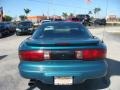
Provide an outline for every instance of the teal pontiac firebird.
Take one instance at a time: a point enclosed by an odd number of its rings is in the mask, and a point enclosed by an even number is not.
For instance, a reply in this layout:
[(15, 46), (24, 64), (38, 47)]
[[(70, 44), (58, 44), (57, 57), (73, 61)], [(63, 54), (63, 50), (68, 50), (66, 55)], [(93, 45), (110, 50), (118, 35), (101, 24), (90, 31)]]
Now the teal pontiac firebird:
[(94, 36), (82, 25), (80, 23), (74, 22), (60, 21), (62, 22), (50, 22), (42, 24), (34, 33), (33, 35), (22, 42), (19, 47), (19, 56), (20, 60), (19, 69), (20, 75), (25, 78), (29, 79), (33, 81), (38, 80), (43, 83), (47, 84), (60, 85), (69, 85), (78, 84), (88, 79), (93, 79), (100, 78), (105, 76), (107, 72), (107, 64), (105, 60), (106, 56), (106, 50), (107, 52), (106, 46), (103, 41)]

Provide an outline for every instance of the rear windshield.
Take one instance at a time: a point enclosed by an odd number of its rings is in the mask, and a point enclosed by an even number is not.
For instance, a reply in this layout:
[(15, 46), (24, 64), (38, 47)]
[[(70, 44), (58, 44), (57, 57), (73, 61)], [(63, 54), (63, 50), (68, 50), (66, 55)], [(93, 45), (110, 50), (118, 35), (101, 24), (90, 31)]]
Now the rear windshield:
[(81, 24), (75, 23), (61, 23), (63, 24), (59, 23), (52, 24), (48, 23), (50, 24), (45, 24), (40, 27), (33, 35), (33, 38), (72, 38), (76, 37), (74, 38), (79, 37), (77, 38), (82, 37), (90, 37), (91, 35), (87, 29), (83, 26)]
[(18, 27), (27, 26), (32, 26), (32, 22), (20, 22), (18, 25)]

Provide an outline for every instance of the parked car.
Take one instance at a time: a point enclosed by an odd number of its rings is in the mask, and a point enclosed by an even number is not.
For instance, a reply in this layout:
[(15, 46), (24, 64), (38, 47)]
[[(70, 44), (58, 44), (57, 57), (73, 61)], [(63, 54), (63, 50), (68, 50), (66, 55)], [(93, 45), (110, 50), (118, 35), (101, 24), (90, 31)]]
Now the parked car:
[(106, 19), (97, 19), (94, 21), (94, 25), (106, 25)]
[(67, 85), (78, 84), (88, 79), (93, 79), (100, 78), (105, 76), (107, 72), (107, 64), (105, 60), (106, 56), (106, 45), (99, 39), (93, 36), (82, 24), (74, 22), (52, 22), (48, 23), (45, 23), (41, 25), (38, 30), (37, 29), (33, 35), (22, 42), (19, 47), (19, 59), (20, 57), (19, 71), (21, 76), (28, 79), (31, 79), (32, 83), (36, 81), (36, 80), (41, 81), (41, 82), (46, 84), (63, 85)]
[(18, 36), (24, 34), (32, 34), (34, 31), (33, 23), (30, 21), (20, 21), (22, 22), (18, 23), (16, 30), (16, 35)]
[(34, 30), (36, 30), (40, 25), (40, 23), (34, 23), (33, 26)]
[(63, 21), (63, 19), (55, 19), (52, 21)]
[(74, 17), (75, 18), (70, 18), (66, 21), (75, 22), (80, 22), (80, 20), (79, 19)]
[(47, 19), (46, 20), (42, 20), (41, 22), (41, 26), (43, 23), (51, 22), (51, 20)]
[(5, 22), (6, 26), (6, 27), (9, 31), (10, 33), (14, 33), (16, 30), (16, 26), (11, 22)]
[(78, 18), (81, 22), (83, 25), (89, 25), (90, 27), (91, 23), (90, 16), (87, 14), (79, 14), (81, 15), (77, 15), (76, 18)]
[(8, 28), (6, 27), (6, 23), (2, 22), (0, 22), (0, 38), (2, 38), (4, 36), (9, 34), (10, 33)]

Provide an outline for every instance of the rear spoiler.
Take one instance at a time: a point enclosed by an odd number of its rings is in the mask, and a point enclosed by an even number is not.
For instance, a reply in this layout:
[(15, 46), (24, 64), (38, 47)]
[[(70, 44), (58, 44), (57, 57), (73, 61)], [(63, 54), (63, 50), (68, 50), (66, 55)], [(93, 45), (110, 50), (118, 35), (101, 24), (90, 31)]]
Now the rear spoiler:
[(30, 41), (26, 42), (27, 45), (32, 46), (40, 46), (49, 47), (62, 46), (97, 46), (95, 45), (99, 44), (99, 40), (97, 39), (92, 39), (88, 40), (80, 40), (80, 42), (76, 42), (72, 43), (68, 42), (54, 42), (56, 43), (50, 42), (52, 43), (48, 42), (50, 43), (44, 43), (46, 42), (43, 43), (39, 41), (40, 42), (36, 41)]

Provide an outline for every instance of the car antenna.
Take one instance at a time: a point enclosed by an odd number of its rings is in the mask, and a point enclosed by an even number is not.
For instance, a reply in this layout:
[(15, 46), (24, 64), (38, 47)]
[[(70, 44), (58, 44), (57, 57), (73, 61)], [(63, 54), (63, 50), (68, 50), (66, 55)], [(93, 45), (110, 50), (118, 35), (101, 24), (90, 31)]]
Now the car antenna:
[[(102, 32), (102, 42), (105, 38), (106, 28), (106, 25), (104, 25), (104, 30)], [(105, 18), (107, 22), (107, 18), (108, 13), (107, 15), (108, 9), (108, 0), (106, 0), (106, 15), (105, 16), (106, 18)]]

